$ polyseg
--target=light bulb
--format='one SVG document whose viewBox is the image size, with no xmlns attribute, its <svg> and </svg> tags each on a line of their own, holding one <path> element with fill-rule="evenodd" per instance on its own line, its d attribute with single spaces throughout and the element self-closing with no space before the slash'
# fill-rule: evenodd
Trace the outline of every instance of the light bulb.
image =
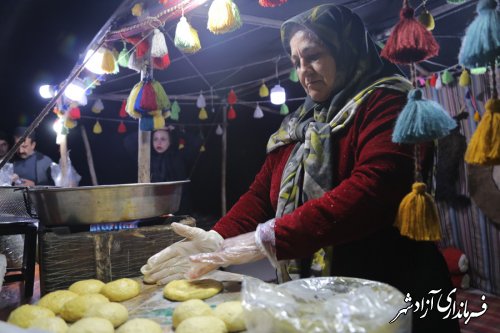
<svg viewBox="0 0 500 333">
<path fill-rule="evenodd" d="M 285 89 L 278 84 L 271 89 L 270 96 L 271 103 L 276 105 L 280 105 L 286 102 L 286 94 Z"/>
<path fill-rule="evenodd" d="M 54 86 L 48 85 L 41 85 L 39 89 L 39 93 L 42 98 L 47 99 L 51 98 L 55 96 L 55 91 Z"/>
<path fill-rule="evenodd" d="M 64 92 L 64 96 L 73 101 L 77 102 L 81 105 L 86 105 L 87 103 L 86 90 L 84 84 L 79 80 L 75 80 L 69 84 L 66 88 Z"/>
<path fill-rule="evenodd" d="M 96 51 L 92 50 L 92 49 L 88 51 L 84 59 L 85 64 L 85 68 L 92 72 L 92 73 L 99 74 L 105 74 L 104 70 L 102 68 L 102 64 L 103 60 L 104 50 L 103 48 L 100 48 Z"/>
<path fill-rule="evenodd" d="M 63 125 L 62 120 L 59 118 L 57 118 L 54 123 L 52 127 L 54 131 L 58 134 L 61 134 Z"/>
</svg>

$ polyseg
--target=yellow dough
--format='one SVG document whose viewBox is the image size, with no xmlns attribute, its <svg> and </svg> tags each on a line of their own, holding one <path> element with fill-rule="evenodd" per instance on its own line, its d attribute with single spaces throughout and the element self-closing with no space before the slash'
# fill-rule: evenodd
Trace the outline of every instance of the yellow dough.
<svg viewBox="0 0 500 333">
<path fill-rule="evenodd" d="M 12 324 L 16 325 L 23 328 L 27 328 L 32 325 L 33 321 L 39 318 L 55 317 L 54 312 L 47 308 L 36 305 L 22 305 L 11 312 L 9 316 L 7 321 Z"/>
<path fill-rule="evenodd" d="M 197 299 L 193 299 L 184 302 L 178 305 L 173 312 L 172 318 L 173 328 L 177 327 L 180 323 L 188 318 L 198 316 L 209 316 L 213 315 L 213 311 L 209 305 L 201 300 Z"/>
<path fill-rule="evenodd" d="M 51 292 L 42 297 L 39 302 L 38 305 L 45 307 L 53 311 L 56 315 L 59 314 L 64 304 L 68 301 L 78 296 L 79 295 L 71 291 L 65 290 L 56 290 L 58 291 Z"/>
<path fill-rule="evenodd" d="M 60 315 L 65 321 L 69 322 L 73 322 L 78 320 L 82 318 L 89 309 L 99 304 L 104 303 L 108 303 L 109 301 L 106 297 L 100 294 L 87 294 L 85 295 L 81 295 L 65 303 L 60 313 Z"/>
<path fill-rule="evenodd" d="M 55 333 L 66 333 L 68 329 L 68 326 L 64 320 L 58 317 L 51 317 L 47 318 L 39 318 L 35 319 L 30 327 L 31 328 L 35 328 L 43 330 L 48 332 Z"/>
<path fill-rule="evenodd" d="M 73 292 L 81 295 L 86 294 L 91 294 L 100 293 L 101 290 L 105 283 L 99 280 L 95 279 L 86 279 L 88 280 L 84 280 L 78 281 L 72 284 L 68 289 Z"/>
<path fill-rule="evenodd" d="M 163 291 L 164 297 L 170 300 L 175 301 L 184 301 L 192 299 L 205 299 L 213 296 L 220 292 L 224 288 L 221 282 L 211 279 L 204 279 L 202 280 L 197 280 L 193 281 L 185 280 L 174 280 L 170 282 L 164 287 Z"/>
<path fill-rule="evenodd" d="M 175 333 L 199 333 L 201 332 L 206 333 L 228 333 L 225 323 L 220 319 L 216 317 L 212 316 L 200 316 L 198 317 L 192 317 L 185 320 L 176 328 Z"/>
<path fill-rule="evenodd" d="M 92 317 L 88 317 L 79 320 L 72 325 L 70 327 L 67 333 L 114 333 L 114 328 L 111 322 L 107 320 L 102 318 Z"/>
<path fill-rule="evenodd" d="M 101 293 L 110 299 L 111 301 L 118 302 L 124 301 L 132 298 L 138 295 L 141 289 L 140 284 L 136 281 L 129 278 L 123 278 L 108 283 L 101 289 Z"/>
<path fill-rule="evenodd" d="M 154 321 L 149 319 L 140 318 L 136 318 L 128 321 L 117 329 L 115 333 L 162 333 L 162 329 L 160 325 Z M 196 333 L 202 333 L 201 331 Z"/>
<path fill-rule="evenodd" d="M 224 321 L 229 332 L 236 332 L 245 330 L 246 328 L 244 321 L 243 312 L 243 308 L 240 301 L 230 301 L 228 302 L 221 303 L 214 309 L 214 315 Z"/>
<path fill-rule="evenodd" d="M 85 314 L 84 317 L 94 317 L 103 318 L 108 320 L 112 323 L 115 328 L 119 326 L 128 320 L 128 311 L 126 307 L 119 303 L 111 302 L 105 303 L 98 304 L 89 309 Z"/>
</svg>

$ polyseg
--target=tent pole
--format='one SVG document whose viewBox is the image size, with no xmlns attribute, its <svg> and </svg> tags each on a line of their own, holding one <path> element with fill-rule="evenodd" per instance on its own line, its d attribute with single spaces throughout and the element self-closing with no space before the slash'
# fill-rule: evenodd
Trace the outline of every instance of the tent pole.
<svg viewBox="0 0 500 333">
<path fill-rule="evenodd" d="M 226 200 L 226 180 L 227 158 L 227 129 L 228 125 L 227 120 L 227 106 L 223 106 L 222 118 L 222 126 L 223 130 L 222 139 L 222 149 L 221 172 L 221 216 L 225 215 L 227 211 Z"/>
<path fill-rule="evenodd" d="M 98 184 L 94 165 L 93 158 L 89 141 L 86 130 L 83 124 L 82 125 L 80 125 L 82 139 L 83 139 L 86 154 L 87 164 L 88 162 L 89 172 L 91 177 L 91 181 L 93 186 L 97 186 Z"/>
<path fill-rule="evenodd" d="M 139 126 L 138 131 L 138 183 L 151 183 L 150 170 L 151 148 L 151 131 L 142 131 L 140 128 L 140 118 L 137 126 Z M 141 82 L 148 73 L 152 79 L 152 71 L 153 71 L 151 63 L 152 63 L 151 54 L 149 49 L 146 55 L 145 54 L 146 59 L 149 59 L 148 63 L 144 65 L 141 70 Z M 151 37 L 150 35 L 149 40 L 151 46 Z"/>
</svg>

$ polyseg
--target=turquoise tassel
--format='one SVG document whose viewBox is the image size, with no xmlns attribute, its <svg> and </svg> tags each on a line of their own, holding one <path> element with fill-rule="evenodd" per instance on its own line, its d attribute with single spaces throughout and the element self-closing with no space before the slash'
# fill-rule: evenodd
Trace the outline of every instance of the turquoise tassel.
<svg viewBox="0 0 500 333">
<path fill-rule="evenodd" d="M 431 100 L 422 99 L 422 92 L 420 89 L 410 90 L 408 97 L 408 101 L 401 113 L 399 115 L 392 136 L 392 141 L 396 143 L 416 143 L 434 140 L 448 135 L 451 130 L 455 128 L 457 124 L 443 108 L 439 103 Z"/>
<path fill-rule="evenodd" d="M 153 131 L 154 127 L 154 124 L 153 117 L 149 116 L 142 116 L 139 120 L 139 126 L 141 131 Z"/>
<path fill-rule="evenodd" d="M 500 12 L 497 8 L 497 0 L 479 0 L 477 7 L 477 15 L 471 24 L 467 27 L 465 35 L 463 39 L 459 55 L 459 63 L 469 68 L 485 66 L 489 65 L 500 53 Z"/>
</svg>

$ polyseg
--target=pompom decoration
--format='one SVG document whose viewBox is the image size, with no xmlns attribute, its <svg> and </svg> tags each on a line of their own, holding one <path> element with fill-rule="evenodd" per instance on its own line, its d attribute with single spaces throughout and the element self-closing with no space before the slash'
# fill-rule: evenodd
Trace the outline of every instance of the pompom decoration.
<svg viewBox="0 0 500 333">
<path fill-rule="evenodd" d="M 440 240 L 441 236 L 438 211 L 431 195 L 426 192 L 426 184 L 419 182 L 412 184 L 412 192 L 405 196 L 400 204 L 396 219 L 395 225 L 400 231 L 401 235 L 406 236 L 412 239 L 420 241 L 436 241 Z"/>
<path fill-rule="evenodd" d="M 472 75 L 481 75 L 486 73 L 487 71 L 487 67 L 477 67 L 473 68 L 470 68 L 470 71 Z"/>
<path fill-rule="evenodd" d="M 427 30 L 432 31 L 435 27 L 435 22 L 434 18 L 430 12 L 426 9 L 424 9 L 424 10 L 418 17 L 418 21 L 423 24 L 426 28 Z"/>
<path fill-rule="evenodd" d="M 202 107 L 199 112 L 198 118 L 201 120 L 205 120 L 208 119 L 208 114 L 205 108 L 203 107 Z"/>
<path fill-rule="evenodd" d="M 71 119 L 70 118 L 66 118 L 64 121 L 64 127 L 66 127 L 68 129 L 74 129 L 72 128 L 76 127 L 77 123 Z"/>
<path fill-rule="evenodd" d="M 168 49 L 166 43 L 164 34 L 158 29 L 154 29 L 154 31 L 151 43 L 151 56 L 154 57 L 162 57 L 166 54 L 168 54 Z"/>
<path fill-rule="evenodd" d="M 188 53 L 195 53 L 201 49 L 201 44 L 198 36 L 198 32 L 188 23 L 186 17 L 182 16 L 179 21 L 177 25 L 175 34 L 174 43 L 177 48 L 183 52 Z"/>
<path fill-rule="evenodd" d="M 103 48 L 101 69 L 102 69 L 104 73 L 109 74 L 118 73 L 119 69 L 119 68 L 114 55 L 112 51 L 107 48 Z"/>
<path fill-rule="evenodd" d="M 154 126 L 153 117 L 141 117 L 139 120 L 139 129 L 142 131 L 147 132 L 152 131 L 154 130 Z"/>
<path fill-rule="evenodd" d="M 216 129 L 215 133 L 218 135 L 222 135 L 224 132 L 221 125 L 219 124 Z"/>
<path fill-rule="evenodd" d="M 68 115 L 72 120 L 77 120 L 81 118 L 81 112 L 79 107 L 75 106 L 70 109 Z"/>
<path fill-rule="evenodd" d="M 119 54 L 117 58 L 117 63 L 122 67 L 128 67 L 129 60 L 130 56 L 129 50 L 128 50 L 125 42 L 123 42 L 123 47 Z"/>
<path fill-rule="evenodd" d="M 424 25 L 414 18 L 414 10 L 408 5 L 408 0 L 404 0 L 403 7 L 400 13 L 400 20 L 396 25 L 390 35 L 381 53 L 381 56 L 396 64 L 407 64 L 419 62 L 438 55 L 439 46 L 434 38 Z"/>
<path fill-rule="evenodd" d="M 171 111 L 170 118 L 173 120 L 177 121 L 179 120 L 179 116 L 181 109 L 177 101 L 178 100 L 175 100 L 171 107 Z"/>
<path fill-rule="evenodd" d="M 259 0 L 259 5 L 263 7 L 275 7 L 280 6 L 288 1 L 286 0 Z"/>
<path fill-rule="evenodd" d="M 498 4 L 496 0 L 479 0 L 476 9 L 478 14 L 472 22 L 467 28 L 461 46 L 459 54 L 459 63 L 469 68 L 481 67 L 489 65 L 500 53 L 500 10 L 497 9 Z"/>
<path fill-rule="evenodd" d="M 495 165 L 500 164 L 500 100 L 494 97 L 486 102 L 485 107 L 486 110 L 481 120 L 478 125 L 476 130 L 473 134 L 467 148 L 465 155 L 465 161 L 470 164 L 485 165 Z"/>
<path fill-rule="evenodd" d="M 237 117 L 234 107 L 231 105 L 228 112 L 227 117 L 229 120 L 233 120 Z"/>
<path fill-rule="evenodd" d="M 292 68 L 289 75 L 289 79 L 293 82 L 295 82 L 295 83 L 299 81 L 298 75 L 296 69 L 294 68 Z"/>
<path fill-rule="evenodd" d="M 466 87 L 470 85 L 471 81 L 471 79 L 468 70 L 464 68 L 461 73 L 459 80 L 459 85 L 462 87 Z"/>
<path fill-rule="evenodd" d="M 435 73 L 433 73 L 430 78 L 429 81 L 430 86 L 432 87 L 436 87 L 436 85 L 439 75 Z"/>
<path fill-rule="evenodd" d="M 205 98 L 200 90 L 200 93 L 197 99 L 196 106 L 199 108 L 205 108 L 206 106 L 206 102 Z"/>
<path fill-rule="evenodd" d="M 410 90 L 408 97 L 408 101 L 401 113 L 398 116 L 391 140 L 396 143 L 418 143 L 432 140 L 440 138 L 449 134 L 457 125 L 454 119 L 450 117 L 448 113 L 444 110 L 440 104 L 431 100 L 422 99 L 422 92 L 420 89 Z"/>
<path fill-rule="evenodd" d="M 236 104 L 237 100 L 238 100 L 236 94 L 232 88 L 228 94 L 227 101 L 229 105 L 233 105 Z"/>
<path fill-rule="evenodd" d="M 434 86 L 436 90 L 437 89 L 441 89 L 443 85 L 442 80 L 442 75 L 438 74 L 437 75 L 437 79 Z"/>
<path fill-rule="evenodd" d="M 255 109 L 253 114 L 253 118 L 258 119 L 263 118 L 264 116 L 262 109 L 261 109 L 259 104 L 258 103 Z"/>
<path fill-rule="evenodd" d="M 208 16 L 207 29 L 215 34 L 220 34 L 230 32 L 235 30 L 239 28 L 242 24 L 240 15 L 239 10 L 236 4 L 231 0 L 213 0 L 208 12 Z"/>
<path fill-rule="evenodd" d="M 184 138 L 180 138 L 179 140 L 179 144 L 178 149 L 181 150 L 185 148 L 185 140 Z"/>
<path fill-rule="evenodd" d="M 141 3 L 135 3 L 131 10 L 132 15 L 137 17 L 142 16 L 143 10 L 143 4 Z"/>
<path fill-rule="evenodd" d="M 206 150 L 205 146 L 206 145 L 202 144 L 199 151 L 201 152 L 205 152 Z"/>
<path fill-rule="evenodd" d="M 127 116 L 126 107 L 127 101 L 125 100 L 123 100 L 119 112 L 119 117 L 122 118 L 126 118 Z"/>
<path fill-rule="evenodd" d="M 101 134 L 102 132 L 102 127 L 99 121 L 97 120 L 93 127 L 93 133 L 96 134 Z"/>
<path fill-rule="evenodd" d="M 476 110 L 474 113 L 474 114 L 473 118 L 476 123 L 480 122 L 481 118 L 481 116 L 479 112 L 479 111 Z"/>
<path fill-rule="evenodd" d="M 133 37 L 128 37 L 127 36 L 126 41 L 134 45 L 135 47 L 135 54 L 138 59 L 140 59 L 146 55 L 150 48 L 150 46 L 147 38 L 140 36 L 134 37 L 136 36 L 131 36 Z"/>
<path fill-rule="evenodd" d="M 104 107 L 103 103 L 101 99 L 97 99 L 94 103 L 91 109 L 92 112 L 96 114 L 102 113 L 101 112 L 104 108 Z"/>
<path fill-rule="evenodd" d="M 123 121 L 120 121 L 120 123 L 117 130 L 118 132 L 118 133 L 122 134 L 127 132 L 126 126 L 125 125 Z"/>
<path fill-rule="evenodd" d="M 269 96 L 269 90 L 265 83 L 264 84 L 264 81 L 260 87 L 259 92 L 259 96 L 262 98 Z"/>
<path fill-rule="evenodd" d="M 289 109 L 286 104 L 287 103 L 283 103 L 280 108 L 280 115 L 288 115 L 289 111 Z"/>
<path fill-rule="evenodd" d="M 171 63 L 170 58 L 168 53 L 161 57 L 156 57 L 151 59 L 153 59 L 153 68 L 157 69 L 162 70 L 166 69 Z"/>
<path fill-rule="evenodd" d="M 132 52 L 130 55 L 128 64 L 128 68 L 133 70 L 137 72 L 141 72 L 142 62 L 137 58 L 136 53 L 137 52 Z"/>
<path fill-rule="evenodd" d="M 448 70 L 446 70 L 442 73 L 441 78 L 442 84 L 447 85 L 449 85 L 454 82 L 454 78 L 452 73 Z"/>
</svg>

